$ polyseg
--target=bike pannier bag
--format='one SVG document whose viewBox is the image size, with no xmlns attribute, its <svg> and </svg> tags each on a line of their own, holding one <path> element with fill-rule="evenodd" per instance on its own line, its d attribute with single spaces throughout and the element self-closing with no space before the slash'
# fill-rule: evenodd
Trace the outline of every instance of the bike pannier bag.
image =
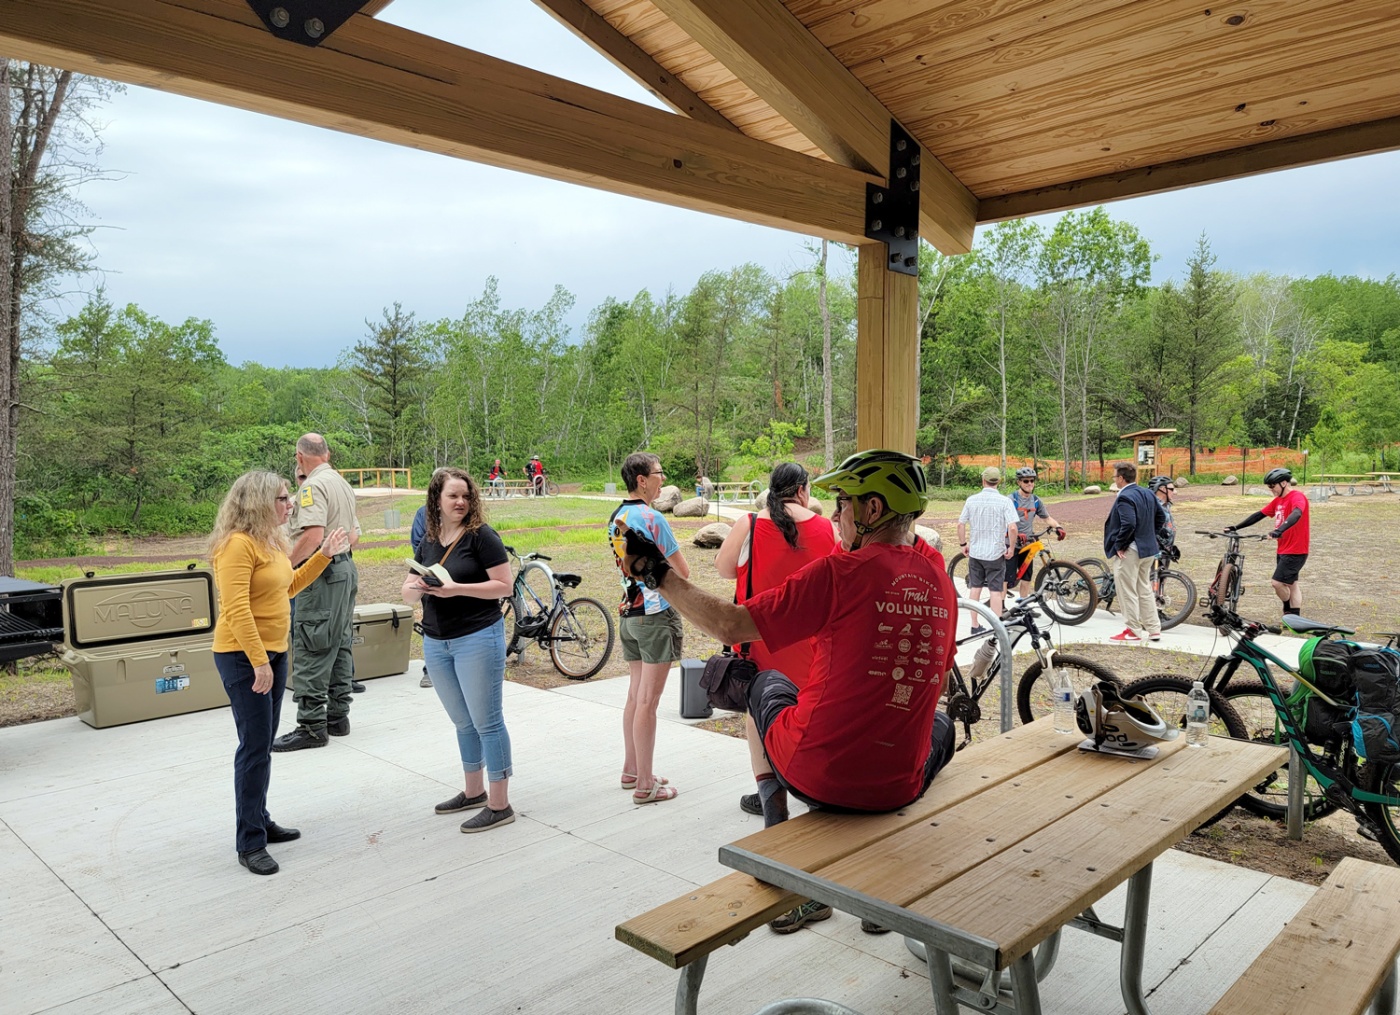
<svg viewBox="0 0 1400 1015">
<path fill-rule="evenodd" d="M 710 704 L 719 709 L 740 712 L 748 712 L 747 696 L 750 683 L 757 674 L 757 664 L 751 659 L 726 651 L 706 659 L 700 685 L 705 690 Z"/>
<path fill-rule="evenodd" d="M 1328 696 L 1339 701 L 1350 702 L 1354 692 L 1351 673 L 1352 656 L 1359 649 L 1355 643 L 1321 638 L 1309 638 L 1299 651 L 1299 669 L 1304 678 Z"/>
<path fill-rule="evenodd" d="M 706 719 L 711 717 L 713 710 L 701 685 L 701 680 L 705 666 L 701 660 L 690 658 L 680 660 L 679 671 L 681 688 L 680 701 L 680 716 L 684 719 Z"/>
<path fill-rule="evenodd" d="M 1359 649 L 1352 655 L 1352 676 L 1356 689 L 1357 712 L 1353 720 L 1353 741 L 1357 754 L 1374 764 L 1400 763 L 1400 653 L 1390 649 Z"/>
</svg>

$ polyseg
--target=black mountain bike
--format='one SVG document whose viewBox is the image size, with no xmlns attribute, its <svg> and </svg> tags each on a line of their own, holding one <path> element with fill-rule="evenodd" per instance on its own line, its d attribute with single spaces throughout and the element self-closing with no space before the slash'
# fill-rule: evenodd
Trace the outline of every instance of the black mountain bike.
<svg viewBox="0 0 1400 1015">
<path fill-rule="evenodd" d="M 1055 668 L 1068 670 L 1076 695 L 1100 679 L 1121 685 L 1121 680 L 1109 669 L 1086 658 L 1058 652 L 1051 637 L 1052 623 L 1039 624 L 1045 604 L 1043 592 L 1034 592 L 1007 610 L 1000 620 L 1010 636 L 1013 650 L 1027 636 L 1036 657 L 1020 677 L 1016 689 L 1017 710 L 1022 722 L 1027 723 L 1053 712 L 1053 673 Z M 942 703 L 950 718 L 964 726 L 964 737 L 959 750 L 971 742 L 973 726 L 983 718 L 981 698 L 991 685 L 999 680 L 1001 667 L 1000 645 L 986 628 L 957 640 L 958 647 L 978 642 L 978 652 L 965 673 L 955 661 L 951 669 Z"/>
<path fill-rule="evenodd" d="M 1197 591 L 1193 581 L 1184 573 L 1162 565 L 1160 557 L 1152 565 L 1151 577 L 1162 630 L 1167 630 L 1181 624 L 1195 608 L 1197 601 Z M 1092 575 L 1097 587 L 1100 605 L 1110 611 L 1116 596 L 1116 580 L 1107 563 L 1103 559 L 1089 558 L 1078 561 L 1078 565 Z M 1179 559 L 1179 552 L 1172 560 Z"/>
<path fill-rule="evenodd" d="M 1196 534 L 1213 539 L 1222 538 L 1227 540 L 1226 548 L 1207 593 L 1207 606 L 1221 608 L 1231 614 L 1236 612 L 1239 600 L 1245 590 L 1243 585 L 1244 559 L 1240 546 L 1241 540 L 1268 540 L 1268 534 L 1246 535 L 1236 531 L 1216 532 L 1196 530 Z"/>
<path fill-rule="evenodd" d="M 608 661 L 614 644 L 615 631 L 610 612 L 595 598 L 581 597 L 566 601 L 564 590 L 577 588 L 582 581 L 580 574 L 554 573 L 547 563 L 551 557 L 534 552 L 519 557 L 512 546 L 504 547 L 519 566 L 510 598 L 503 600 L 503 612 L 511 623 L 506 652 L 507 658 L 514 654 L 518 660 L 531 641 L 548 651 L 554 667 L 568 679 L 583 680 L 595 675 Z"/>
</svg>

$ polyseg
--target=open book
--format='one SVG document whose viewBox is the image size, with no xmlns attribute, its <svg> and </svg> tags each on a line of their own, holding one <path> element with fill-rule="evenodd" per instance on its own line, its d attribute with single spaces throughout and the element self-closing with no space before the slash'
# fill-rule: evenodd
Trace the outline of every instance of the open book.
<svg viewBox="0 0 1400 1015">
<path fill-rule="evenodd" d="M 410 570 L 417 574 L 425 584 L 432 586 L 440 586 L 452 580 L 450 575 L 441 564 L 425 565 L 409 557 L 406 562 Z"/>
</svg>

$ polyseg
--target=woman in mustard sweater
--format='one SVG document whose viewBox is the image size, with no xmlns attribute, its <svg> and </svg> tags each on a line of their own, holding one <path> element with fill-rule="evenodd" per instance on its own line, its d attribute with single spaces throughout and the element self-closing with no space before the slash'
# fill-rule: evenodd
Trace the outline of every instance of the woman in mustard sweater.
<svg viewBox="0 0 1400 1015">
<path fill-rule="evenodd" d="M 236 846 L 240 863 L 255 874 L 276 874 L 279 864 L 266 852 L 266 843 L 296 840 L 301 832 L 274 823 L 266 810 L 272 740 L 278 724 L 286 681 L 291 598 L 313 581 L 335 555 L 346 550 L 349 542 L 343 528 L 327 534 L 319 550 L 293 572 L 288 556 L 289 544 L 285 526 L 293 504 L 284 478 L 270 472 L 254 471 L 237 478 L 221 506 L 209 546 L 221 608 L 213 642 L 214 660 L 229 697 L 239 740 L 234 761 L 236 812 Z"/>
</svg>

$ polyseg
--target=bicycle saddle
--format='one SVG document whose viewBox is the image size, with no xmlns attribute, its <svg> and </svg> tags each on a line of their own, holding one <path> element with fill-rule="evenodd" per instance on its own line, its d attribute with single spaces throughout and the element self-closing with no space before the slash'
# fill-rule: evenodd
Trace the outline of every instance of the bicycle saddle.
<svg viewBox="0 0 1400 1015">
<path fill-rule="evenodd" d="M 554 577 L 557 583 L 566 588 L 577 588 L 580 584 L 582 579 L 580 575 L 569 573 L 561 573 L 555 572 Z"/>
<path fill-rule="evenodd" d="M 1311 620 L 1295 615 L 1290 615 L 1282 618 L 1283 625 L 1295 633 L 1304 634 L 1324 634 L 1337 633 L 1347 635 L 1355 634 L 1355 630 L 1345 627 Z"/>
</svg>

